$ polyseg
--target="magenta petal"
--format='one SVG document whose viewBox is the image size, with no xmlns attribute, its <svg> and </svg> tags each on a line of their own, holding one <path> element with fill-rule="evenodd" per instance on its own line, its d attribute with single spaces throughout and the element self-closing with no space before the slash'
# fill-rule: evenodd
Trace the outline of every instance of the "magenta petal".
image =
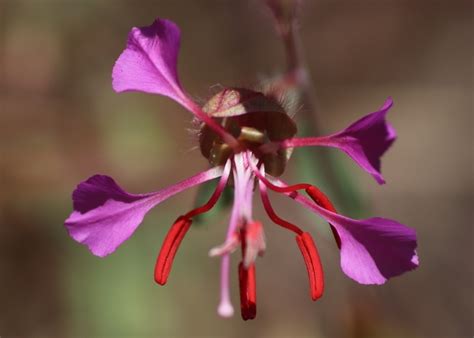
<svg viewBox="0 0 474 338">
<path fill-rule="evenodd" d="M 346 275 L 361 284 L 383 284 L 390 278 L 419 267 L 419 260 L 416 252 L 417 242 L 415 230 L 393 220 L 381 218 L 372 218 L 361 220 L 355 220 L 324 209 L 301 194 L 293 192 L 285 194 L 320 216 L 334 226 L 341 240 L 341 266 Z M 272 179 L 281 186 L 288 186 L 283 181 L 276 179 Z"/>
<path fill-rule="evenodd" d="M 222 173 L 222 167 L 216 167 L 207 171 L 200 173 L 177 184 L 153 193 L 136 195 L 128 193 L 118 186 L 111 177 L 100 175 L 96 175 L 79 184 L 73 194 L 73 202 L 74 210 L 64 223 L 71 237 L 78 242 L 86 245 L 94 255 L 103 257 L 113 252 L 120 245 L 131 236 L 143 219 L 145 215 L 151 208 L 177 193 L 204 182 L 219 177 Z"/>
<path fill-rule="evenodd" d="M 339 148 L 345 152 L 361 167 L 373 176 L 379 184 L 386 183 L 381 174 L 381 163 L 380 158 L 383 155 L 396 139 L 396 133 L 394 129 L 385 119 L 387 113 L 393 104 L 392 98 L 388 98 L 384 104 L 379 110 L 360 119 L 341 132 L 327 137 L 329 145 Z"/>
<path fill-rule="evenodd" d="M 332 223 L 336 229 L 341 239 L 341 266 L 346 275 L 362 284 L 383 284 L 388 279 L 414 269 L 419 265 L 417 254 L 415 250 L 417 245 L 415 231 L 393 220 L 381 218 L 372 218 L 361 220 L 354 220 L 342 216 L 334 217 Z"/>
<path fill-rule="evenodd" d="M 417 243 L 415 230 L 393 220 L 381 218 L 372 218 L 361 220 L 355 220 L 329 211 L 320 207 L 302 195 L 290 195 L 290 196 L 322 217 L 335 227 L 341 240 L 341 266 L 346 275 L 362 284 L 382 284 L 390 278 L 416 268 L 419 264 L 416 251 Z"/>
<path fill-rule="evenodd" d="M 186 106 L 188 100 L 179 83 L 177 72 L 177 61 L 180 44 L 180 32 L 178 26 L 171 21 L 157 18 L 151 26 L 137 28 L 133 27 L 129 34 L 126 48 L 115 63 L 112 74 L 114 90 L 118 92 L 129 91 L 140 91 L 148 93 L 159 94 L 167 96 Z"/>
</svg>

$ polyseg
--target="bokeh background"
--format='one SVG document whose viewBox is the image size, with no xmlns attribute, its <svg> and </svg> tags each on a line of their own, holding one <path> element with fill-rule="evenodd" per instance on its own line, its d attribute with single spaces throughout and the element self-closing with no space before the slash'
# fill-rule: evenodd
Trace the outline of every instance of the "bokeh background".
<svg viewBox="0 0 474 338">
<path fill-rule="evenodd" d="M 0 336 L 89 337 L 129 336 L 180 337 L 463 337 L 473 335 L 473 251 L 472 118 L 473 110 L 472 1 L 409 0 L 307 0 L 300 21 L 304 53 L 317 91 L 320 126 L 327 132 L 336 131 L 381 105 L 388 95 L 396 101 L 390 117 L 400 137 L 384 158 L 383 171 L 388 184 L 380 186 L 342 155 L 339 161 L 367 206 L 349 217 L 378 215 L 398 220 L 418 230 L 420 268 L 378 287 L 359 286 L 341 273 L 337 250 L 313 215 L 282 198 L 272 198 L 281 215 L 312 231 L 317 238 L 325 269 L 327 286 L 324 297 L 316 303 L 310 302 L 305 268 L 292 236 L 266 221 L 268 248 L 266 256 L 258 261 L 258 315 L 255 321 L 243 322 L 238 314 L 228 321 L 217 317 L 219 261 L 207 258 L 208 249 L 223 241 L 228 216 L 226 212 L 189 232 L 177 256 L 167 287 L 155 285 L 152 272 L 161 241 L 175 217 L 192 207 L 196 190 L 171 198 L 150 213 L 134 236 L 112 255 L 100 260 L 69 238 L 62 224 L 71 211 L 70 195 L 76 184 L 94 173 L 107 173 L 130 192 L 154 191 L 207 167 L 187 129 L 192 126 L 190 114 L 167 98 L 135 93 L 115 94 L 111 88 L 111 70 L 131 27 L 148 25 L 158 16 L 173 19 L 182 29 L 182 47 L 179 62 L 180 78 L 188 92 L 203 100 L 215 92 L 214 86 L 252 86 L 263 78 L 278 74 L 284 67 L 284 51 L 273 30 L 271 20 L 258 0 L 149 1 L 115 0 L 0 0 Z M 298 182 L 296 165 L 290 164 L 285 179 Z M 238 310 L 237 274 L 233 274 L 233 299 Z M 256 199 L 257 216 L 266 220 Z M 323 184 L 316 174 L 311 183 Z"/>
</svg>

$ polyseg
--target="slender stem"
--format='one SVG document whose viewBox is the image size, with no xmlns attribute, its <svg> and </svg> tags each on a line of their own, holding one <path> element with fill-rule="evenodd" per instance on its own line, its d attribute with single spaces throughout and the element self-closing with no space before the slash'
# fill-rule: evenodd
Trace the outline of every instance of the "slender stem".
<svg viewBox="0 0 474 338">
<path fill-rule="evenodd" d="M 315 95 L 316 91 L 312 80 L 307 69 L 303 54 L 303 50 L 297 22 L 303 0 L 294 0 L 291 12 L 288 17 L 284 18 L 282 4 L 275 0 L 268 0 L 267 5 L 272 13 L 275 25 L 275 29 L 283 44 L 286 57 L 286 72 L 281 79 L 281 86 L 278 85 L 274 88 L 295 88 L 300 93 L 302 105 L 306 108 L 300 112 L 305 122 L 301 128 L 302 136 L 307 136 L 322 135 L 322 130 L 319 118 L 319 106 Z M 304 156 L 309 156 L 320 165 L 325 178 L 334 192 L 336 199 L 342 202 L 346 201 L 346 194 L 338 175 L 336 168 L 336 164 L 333 159 L 327 151 L 313 152 L 315 151 L 307 152 Z"/>
</svg>

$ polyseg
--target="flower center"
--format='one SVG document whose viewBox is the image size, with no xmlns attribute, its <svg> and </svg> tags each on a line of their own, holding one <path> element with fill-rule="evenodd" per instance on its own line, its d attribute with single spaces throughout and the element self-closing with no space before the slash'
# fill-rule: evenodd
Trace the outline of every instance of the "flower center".
<svg viewBox="0 0 474 338">
<path fill-rule="evenodd" d="M 238 140 L 240 147 L 239 151 L 250 150 L 261 161 L 265 164 L 266 172 L 274 176 L 280 176 L 284 171 L 287 162 L 293 149 L 279 149 L 271 153 L 265 153 L 260 150 L 261 146 L 267 143 L 283 141 L 294 136 L 297 131 L 296 124 L 287 114 L 281 105 L 272 97 L 267 96 L 262 93 L 240 88 L 229 88 L 223 90 L 212 97 L 203 107 L 203 111 L 219 123 L 232 135 Z M 199 140 L 201 152 L 209 161 L 213 165 L 223 165 L 235 151 L 227 144 L 210 128 L 205 124 L 201 127 Z"/>
</svg>

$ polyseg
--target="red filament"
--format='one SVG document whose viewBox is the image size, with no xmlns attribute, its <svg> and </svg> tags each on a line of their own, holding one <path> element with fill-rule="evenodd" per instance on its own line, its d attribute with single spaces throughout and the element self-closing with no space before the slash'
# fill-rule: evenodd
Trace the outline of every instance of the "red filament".
<svg viewBox="0 0 474 338">
<path fill-rule="evenodd" d="M 166 236 L 157 259 L 155 267 L 154 276 L 156 282 L 161 285 L 165 285 L 167 281 L 172 265 L 175 256 L 180 244 L 186 233 L 191 226 L 192 220 L 181 217 L 179 217 L 172 226 Z"/>
<path fill-rule="evenodd" d="M 314 242 L 310 234 L 306 232 L 302 234 L 295 237 L 300 250 L 302 254 L 306 265 L 310 286 L 310 291 L 311 297 L 314 301 L 318 299 L 322 296 L 324 288 L 324 278 L 322 266 L 318 251 Z"/>
<path fill-rule="evenodd" d="M 214 192 L 210 198 L 205 204 L 190 211 L 186 214 L 183 217 L 188 219 L 206 212 L 213 208 L 215 204 L 216 204 L 224 189 L 224 186 L 220 187 L 219 186 L 219 182 L 218 185 Z"/>
<path fill-rule="evenodd" d="M 270 181 L 266 180 L 268 181 L 263 183 L 267 183 L 268 182 L 270 184 L 266 184 L 269 188 L 277 192 L 284 193 L 294 192 L 294 191 L 306 189 L 312 186 L 310 185 L 305 183 L 301 183 L 284 187 L 277 186 L 273 184 Z"/>
<path fill-rule="evenodd" d="M 294 232 L 299 235 L 303 233 L 303 232 L 300 228 L 293 224 L 285 220 L 280 218 L 275 212 L 271 205 L 269 198 L 265 191 L 264 192 L 262 188 L 260 190 L 261 200 L 262 198 L 262 203 L 266 212 L 270 218 L 274 223 Z"/>
</svg>

